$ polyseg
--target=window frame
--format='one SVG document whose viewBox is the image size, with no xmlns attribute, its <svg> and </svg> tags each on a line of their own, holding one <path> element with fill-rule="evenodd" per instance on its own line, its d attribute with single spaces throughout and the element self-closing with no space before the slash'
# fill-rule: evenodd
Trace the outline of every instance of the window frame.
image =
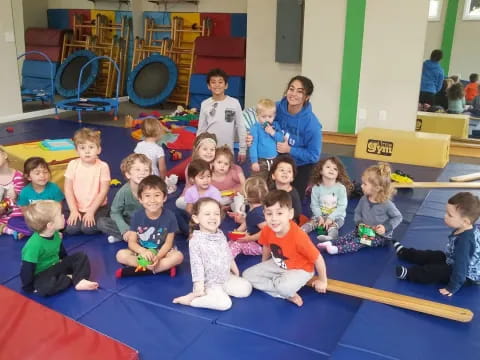
<svg viewBox="0 0 480 360">
<path fill-rule="evenodd" d="M 465 0 L 464 3 L 464 9 L 463 13 L 462 20 L 471 21 L 480 21 L 480 13 L 477 15 L 470 15 L 471 0 Z"/>
<path fill-rule="evenodd" d="M 442 12 L 444 0 L 429 0 L 429 12 L 430 14 L 430 7 L 432 2 L 438 2 L 439 6 L 438 4 L 437 14 L 435 16 L 431 16 L 428 13 L 428 21 L 431 22 L 436 22 L 441 21 Z"/>
</svg>

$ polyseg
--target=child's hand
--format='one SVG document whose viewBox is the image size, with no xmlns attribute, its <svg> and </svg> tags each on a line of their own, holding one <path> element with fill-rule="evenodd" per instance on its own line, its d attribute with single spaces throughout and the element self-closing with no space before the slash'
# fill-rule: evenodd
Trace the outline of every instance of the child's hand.
<svg viewBox="0 0 480 360">
<path fill-rule="evenodd" d="M 254 162 L 256 163 L 252 163 L 251 168 L 252 172 L 258 172 L 260 171 L 260 167 L 258 162 Z"/>
<path fill-rule="evenodd" d="M 323 217 L 321 216 L 320 215 L 317 219 L 317 226 L 325 226 L 325 221 Z"/>
<path fill-rule="evenodd" d="M 268 124 L 264 129 L 266 133 L 272 136 L 276 135 L 275 134 L 275 130 L 271 124 Z"/>
<path fill-rule="evenodd" d="M 243 163 L 245 162 L 246 158 L 246 154 L 238 154 L 237 159 L 238 163 L 242 164 Z"/>
<path fill-rule="evenodd" d="M 445 288 L 441 288 L 440 290 L 439 288 L 439 292 L 443 295 L 446 296 L 450 296 L 449 297 L 453 295 L 452 293 Z"/>
<path fill-rule="evenodd" d="M 153 272 L 155 268 L 158 264 L 161 259 L 160 257 L 154 255 L 153 260 L 150 261 L 153 262 L 149 265 L 147 265 L 147 269 Z M 149 252 L 151 253 L 150 250 Z"/>
<path fill-rule="evenodd" d="M 242 223 L 245 221 L 245 216 L 242 214 L 234 212 L 227 212 L 227 215 L 235 221 L 235 223 L 241 224 Z"/>
<path fill-rule="evenodd" d="M 247 133 L 246 139 L 246 143 L 247 147 L 250 147 L 252 145 L 253 141 L 253 136 L 249 133 Z"/>
<path fill-rule="evenodd" d="M 78 211 L 75 211 L 71 212 L 67 220 L 67 224 L 71 226 L 75 225 L 78 222 L 76 221 L 81 221 L 82 217 L 80 213 Z"/>
<path fill-rule="evenodd" d="M 327 288 L 327 280 L 325 280 L 317 279 L 312 282 L 312 286 L 315 290 L 316 291 L 320 293 L 325 293 Z"/>
<path fill-rule="evenodd" d="M 333 220 L 328 218 L 324 223 L 325 228 L 328 229 L 333 225 L 335 224 Z"/>
<path fill-rule="evenodd" d="M 382 225 L 378 225 L 374 227 L 375 232 L 380 235 L 384 235 L 386 230 L 384 229 L 386 228 Z"/>
<path fill-rule="evenodd" d="M 277 152 L 281 154 L 284 153 L 290 153 L 291 148 L 288 143 L 287 139 L 285 138 L 283 142 L 278 142 L 277 145 Z"/>
<path fill-rule="evenodd" d="M 95 224 L 95 219 L 94 214 L 89 211 L 85 213 L 82 220 L 83 224 L 87 227 L 93 227 Z"/>
<path fill-rule="evenodd" d="M 155 255 L 150 251 L 146 249 L 142 251 L 141 255 L 142 257 L 150 262 L 153 262 L 155 258 Z"/>
</svg>

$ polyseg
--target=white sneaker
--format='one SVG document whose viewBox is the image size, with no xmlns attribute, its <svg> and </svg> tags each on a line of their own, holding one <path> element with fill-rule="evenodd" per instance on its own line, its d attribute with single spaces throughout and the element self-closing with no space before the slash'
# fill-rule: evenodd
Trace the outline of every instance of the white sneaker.
<svg viewBox="0 0 480 360">
<path fill-rule="evenodd" d="M 116 243 L 121 241 L 122 239 L 117 238 L 111 235 L 107 237 L 107 241 L 111 244 Z"/>
</svg>

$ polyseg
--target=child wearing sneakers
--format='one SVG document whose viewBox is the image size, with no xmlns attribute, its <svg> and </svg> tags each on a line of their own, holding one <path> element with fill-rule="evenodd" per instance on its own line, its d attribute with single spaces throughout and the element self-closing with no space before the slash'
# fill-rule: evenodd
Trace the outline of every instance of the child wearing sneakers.
<svg viewBox="0 0 480 360">
<path fill-rule="evenodd" d="M 354 188 L 341 161 L 336 156 L 323 159 L 317 163 L 312 172 L 312 183 L 314 184 L 311 195 L 311 208 L 313 215 L 312 220 L 302 226 L 302 230 L 309 232 L 321 225 L 326 230 L 327 234 L 317 236 L 318 241 L 330 241 L 338 239 L 338 230 L 343 226 L 348 202 L 347 195 Z"/>
<path fill-rule="evenodd" d="M 292 302 L 298 306 L 303 306 L 303 301 L 301 297 L 297 292 L 314 276 L 314 270 L 318 272 L 318 277 L 311 284 L 317 292 L 324 293 L 327 287 L 327 277 L 325 263 L 322 256 L 304 232 L 292 220 L 294 215 L 291 196 L 285 190 L 273 190 L 264 198 L 264 214 L 267 225 L 262 229 L 258 243 L 263 245 L 262 262 L 245 270 L 243 277 L 249 281 L 256 289 L 263 291 L 272 296 L 282 298 Z"/>
<path fill-rule="evenodd" d="M 92 234 L 98 232 L 96 224 L 97 218 L 108 216 L 107 200 L 107 196 L 110 185 L 110 171 L 107 163 L 99 160 L 98 156 L 101 152 L 101 145 L 100 132 L 89 128 L 81 128 L 75 132 L 73 139 L 79 158 L 69 162 L 65 175 L 65 196 L 69 210 L 69 214 L 65 231 L 67 234 L 74 235 L 79 233 Z"/>
<path fill-rule="evenodd" d="M 362 224 L 368 226 L 374 231 L 374 235 L 372 239 L 366 239 L 360 235 L 357 229 L 335 240 L 322 242 L 317 245 L 320 249 L 324 249 L 331 255 L 342 253 L 356 252 L 361 249 L 367 247 L 374 247 L 385 246 L 388 239 L 391 239 L 394 229 L 402 222 L 402 215 L 395 205 L 390 199 L 395 193 L 394 189 L 391 183 L 391 169 L 388 163 L 380 163 L 377 165 L 371 166 L 365 170 L 362 176 L 362 186 L 363 195 L 354 211 L 354 220 L 357 227 Z"/>
<path fill-rule="evenodd" d="M 151 162 L 146 155 L 133 153 L 122 160 L 120 167 L 123 174 L 128 181 L 117 191 L 110 208 L 110 216 L 99 218 L 97 225 L 98 229 L 103 233 L 108 235 L 107 239 L 109 243 L 115 243 L 123 240 L 128 242 L 130 222 L 134 212 L 142 208 L 137 195 L 139 183 L 146 177 L 151 174 Z"/>
<path fill-rule="evenodd" d="M 238 100 L 225 94 L 225 91 L 228 87 L 228 76 L 222 69 L 213 69 L 207 73 L 207 83 L 208 89 L 212 92 L 212 96 L 201 103 L 197 135 L 206 132 L 217 134 L 217 146 L 227 145 L 233 150 L 234 141 L 238 136 L 239 148 L 238 162 L 244 162 L 246 158 L 246 131 L 243 119 L 241 106 Z"/>
<path fill-rule="evenodd" d="M 469 192 L 460 192 L 450 198 L 446 206 L 446 213 L 444 219 L 446 225 L 454 229 L 448 237 L 448 241 L 445 252 L 432 250 L 419 250 L 412 248 L 406 248 L 396 241 L 393 243 L 399 259 L 415 264 L 411 267 L 399 266 L 395 267 L 397 278 L 420 283 L 443 283 L 448 285 L 438 290 L 442 295 L 451 296 L 461 289 L 463 285 L 480 284 L 480 230 L 473 225 L 480 216 L 480 199 Z"/>
</svg>

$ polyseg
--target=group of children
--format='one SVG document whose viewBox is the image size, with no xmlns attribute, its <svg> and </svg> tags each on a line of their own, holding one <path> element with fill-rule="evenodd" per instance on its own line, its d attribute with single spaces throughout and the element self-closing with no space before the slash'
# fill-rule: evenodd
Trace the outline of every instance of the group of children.
<svg viewBox="0 0 480 360">
<path fill-rule="evenodd" d="M 241 142 L 238 162 L 244 161 L 247 143 L 241 129 L 237 103 L 225 95 L 226 79 L 215 73 L 207 81 L 213 97 L 201 104 L 199 131 L 195 141 L 191 160 L 186 169 L 186 186 L 173 211 L 165 207 L 167 188 L 164 179 L 166 169 L 163 149 L 159 145 L 159 120 L 145 120 L 142 129 L 145 138 L 121 164 L 121 170 L 128 181 L 118 190 L 109 209 L 107 204 L 110 176 L 109 165 L 99 159 L 101 148 L 100 133 L 84 127 L 77 131 L 73 139 L 79 158 L 70 162 L 65 173 L 65 196 L 67 207 L 61 210 L 62 192 L 51 180 L 48 165 L 41 157 L 26 160 L 24 175 L 9 168 L 6 152 L 0 151 L 0 183 L 10 187 L 6 194 L 21 207 L 2 215 L 3 233 L 9 233 L 9 217 L 23 213 L 27 225 L 34 233 L 23 247 L 21 276 L 24 290 L 49 296 L 73 284 L 77 290 L 94 290 L 99 284 L 89 280 L 90 270 L 87 256 L 82 253 L 67 255 L 63 246 L 61 228 L 67 234 L 103 232 L 110 243 L 125 241 L 128 248 L 117 251 L 116 258 L 123 267 L 116 272 L 117 277 L 173 271 L 185 258 L 175 245 L 176 233 L 183 233 L 188 237 L 193 289 L 186 295 L 175 298 L 172 302 L 191 306 L 225 310 L 231 307 L 230 296 L 247 297 L 254 288 L 301 306 L 303 301 L 298 292 L 317 272 L 318 276 L 311 284 L 317 292 L 325 292 L 327 288 L 326 266 L 320 250 L 332 255 L 358 251 L 363 248 L 384 246 L 391 242 L 400 258 L 418 264 L 412 268 L 400 267 L 396 269 L 398 278 L 422 282 L 448 282 L 441 294 L 452 295 L 465 283 L 477 283 L 480 279 L 480 232 L 472 226 L 480 214 L 479 198 L 469 193 L 460 193 L 448 201 L 445 223 L 455 229 L 450 238 L 447 252 L 426 253 L 405 248 L 393 239 L 393 231 L 402 222 L 402 215 L 391 200 L 394 194 L 390 165 L 382 163 L 367 168 L 362 174 L 361 183 L 363 194 L 355 210 L 354 221 L 358 228 L 342 236 L 338 233 L 345 221 L 348 198 L 353 186 L 341 161 L 335 157 L 324 158 L 315 165 L 311 180 L 311 220 L 299 226 L 302 207 L 299 194 L 292 185 L 296 175 L 295 161 L 288 155 L 275 153 L 275 143 L 281 131 L 275 122 L 275 104 L 268 100 L 260 101 L 257 111 L 259 122 L 251 129 L 255 134 L 250 150 L 252 176 L 246 179 L 241 167 L 235 163 L 232 148 L 233 140 L 237 135 Z M 245 212 L 228 212 L 238 224 L 237 231 L 245 233 L 238 239 L 228 241 L 220 227 L 224 211 L 230 209 L 231 197 L 224 192 L 242 193 L 246 200 Z M 242 277 L 235 261 L 237 254 L 262 255 L 260 263 L 245 270 Z M 317 247 L 307 234 L 321 228 L 325 233 L 318 235 Z M 360 227 L 368 227 L 374 234 L 366 239 L 358 232 Z M 30 183 L 22 189 L 23 181 Z"/>
</svg>

